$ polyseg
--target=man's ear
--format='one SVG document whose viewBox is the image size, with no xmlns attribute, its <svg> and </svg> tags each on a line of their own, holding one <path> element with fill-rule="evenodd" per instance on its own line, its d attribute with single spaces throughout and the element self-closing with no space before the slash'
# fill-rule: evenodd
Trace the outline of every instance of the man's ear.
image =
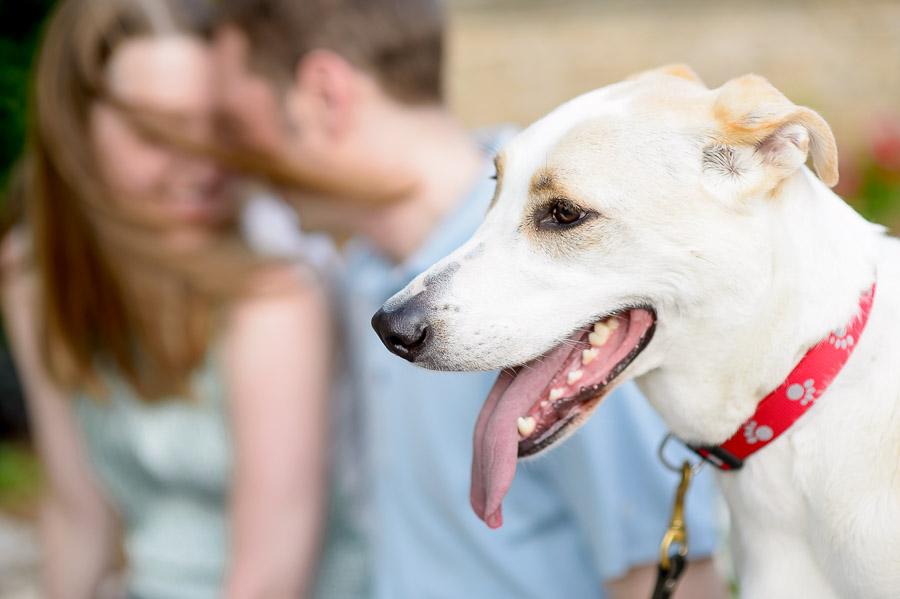
<svg viewBox="0 0 900 599">
<path fill-rule="evenodd" d="M 827 123 L 815 112 L 807 108 L 795 105 L 765 79 L 755 75 L 747 75 L 728 82 L 720 88 L 713 109 L 719 130 L 716 142 L 704 151 L 704 170 L 711 169 L 729 173 L 732 179 L 752 181 L 773 188 L 781 181 L 798 170 L 811 154 L 814 168 L 823 182 L 832 187 L 838 182 L 838 160 L 835 140 Z"/>
<path fill-rule="evenodd" d="M 295 79 L 287 94 L 288 112 L 294 112 L 300 117 L 301 127 L 316 129 L 331 137 L 340 137 L 347 133 L 351 125 L 355 98 L 355 72 L 353 67 L 340 55 L 331 51 L 322 49 L 309 52 L 298 63 L 295 73 Z"/>
<path fill-rule="evenodd" d="M 705 87 L 704 83 L 701 79 L 691 67 L 682 63 L 674 63 L 654 69 L 638 72 L 628 77 L 627 80 L 636 80 L 655 75 L 666 75 L 673 76 L 697 83 Z"/>
</svg>

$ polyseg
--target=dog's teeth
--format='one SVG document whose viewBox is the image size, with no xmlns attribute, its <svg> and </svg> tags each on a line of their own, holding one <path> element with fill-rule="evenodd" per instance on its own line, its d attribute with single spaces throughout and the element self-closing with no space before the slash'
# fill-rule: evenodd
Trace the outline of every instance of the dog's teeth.
<svg viewBox="0 0 900 599">
<path fill-rule="evenodd" d="M 598 353 L 599 353 L 597 349 L 592 348 L 590 349 L 586 349 L 582 351 L 582 364 L 586 365 L 593 361 L 597 357 Z"/>
<path fill-rule="evenodd" d="M 564 388 L 552 388 L 549 393 L 549 401 L 555 401 L 559 399 L 563 396 L 564 392 Z"/>
<path fill-rule="evenodd" d="M 536 427 L 536 420 L 532 417 L 519 417 L 517 420 L 517 428 L 519 433 L 522 437 L 526 437 L 533 433 Z"/>
<path fill-rule="evenodd" d="M 612 328 L 602 322 L 594 323 L 593 332 L 589 334 L 589 342 L 591 346 L 598 347 L 603 346 L 608 340 L 612 332 Z"/>
<path fill-rule="evenodd" d="M 620 323 L 619 318 L 614 316 L 609 318 L 605 321 L 610 330 L 615 330 L 619 327 Z"/>
<path fill-rule="evenodd" d="M 583 371 L 579 370 L 574 371 L 570 372 L 569 371 L 567 381 L 570 386 L 581 379 L 583 375 Z"/>
<path fill-rule="evenodd" d="M 550 405 L 550 401 L 548 400 L 542 400 L 539 405 L 540 405 L 541 408 L 544 409 L 548 408 Z"/>
<path fill-rule="evenodd" d="M 606 332 L 599 333 L 595 332 L 591 332 L 588 337 L 588 341 L 592 347 L 600 347 L 604 345 L 608 340 L 610 336 L 611 332 L 609 329 L 600 329 Z"/>
</svg>

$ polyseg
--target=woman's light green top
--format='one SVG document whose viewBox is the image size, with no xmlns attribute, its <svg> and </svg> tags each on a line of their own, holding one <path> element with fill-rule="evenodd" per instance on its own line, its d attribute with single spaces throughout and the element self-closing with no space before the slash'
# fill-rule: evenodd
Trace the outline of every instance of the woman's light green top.
<svg viewBox="0 0 900 599">
<path fill-rule="evenodd" d="M 228 535 L 226 500 L 231 467 L 231 451 L 226 410 L 226 391 L 212 358 L 193 375 L 195 398 L 173 398 L 153 403 L 141 401 L 130 386 L 119 377 L 105 376 L 109 395 L 103 402 L 82 395 L 76 398 L 77 412 L 95 471 L 123 522 L 128 571 L 128 592 L 139 599 L 213 599 L 221 596 L 222 579 L 226 566 Z"/>
<path fill-rule="evenodd" d="M 133 599 L 217 599 L 224 596 L 223 585 L 229 555 L 228 494 L 233 457 L 224 380 L 214 354 L 193 376 L 194 398 L 177 397 L 153 403 L 141 401 L 130 386 L 120 378 L 107 374 L 108 396 L 103 402 L 80 394 L 76 397 L 77 415 L 99 483 L 122 519 L 128 568 L 128 592 Z M 363 599 L 368 596 L 369 573 L 365 542 L 352 516 L 348 495 L 333 485 L 324 547 L 314 596 L 318 599 Z"/>
</svg>

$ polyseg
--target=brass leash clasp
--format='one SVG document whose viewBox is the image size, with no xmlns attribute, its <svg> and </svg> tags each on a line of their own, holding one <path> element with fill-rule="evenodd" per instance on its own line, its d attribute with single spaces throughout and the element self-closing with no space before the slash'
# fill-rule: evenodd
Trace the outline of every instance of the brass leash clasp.
<svg viewBox="0 0 900 599">
<path fill-rule="evenodd" d="M 688 550 L 688 542 L 684 516 L 684 503 L 687 490 L 692 479 L 693 470 L 689 462 L 685 461 L 681 468 L 681 480 L 676 492 L 671 521 L 668 529 L 661 543 L 660 556 L 660 566 L 667 571 L 671 568 L 670 558 L 673 545 L 680 556 L 686 557 Z"/>
</svg>

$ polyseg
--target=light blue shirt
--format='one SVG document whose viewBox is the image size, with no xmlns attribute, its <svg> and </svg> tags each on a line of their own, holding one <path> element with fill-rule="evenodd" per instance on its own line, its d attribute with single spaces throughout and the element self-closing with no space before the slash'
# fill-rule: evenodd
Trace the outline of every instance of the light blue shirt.
<svg viewBox="0 0 900 599">
<path fill-rule="evenodd" d="M 493 532 L 475 516 L 468 502 L 473 425 L 497 373 L 444 373 L 421 370 L 387 352 L 369 325 L 372 314 L 415 276 L 465 242 L 481 222 L 494 191 L 489 168 L 454 213 L 438 227 L 419 251 L 402 265 L 395 266 L 364 241 L 354 241 L 347 250 L 348 264 L 342 284 L 348 357 L 362 424 L 362 465 L 370 490 L 367 519 L 375 599 L 534 599 L 603 597 L 603 581 L 623 576 L 632 567 L 657 562 L 662 537 L 668 524 L 677 476 L 660 465 L 655 452 L 667 430 L 632 382 L 608 396 L 581 430 L 555 450 L 535 460 L 521 463 L 504 505 L 504 526 Z M 687 499 L 687 520 L 692 556 L 709 556 L 718 545 L 715 493 L 709 471 L 696 477 Z"/>
</svg>

